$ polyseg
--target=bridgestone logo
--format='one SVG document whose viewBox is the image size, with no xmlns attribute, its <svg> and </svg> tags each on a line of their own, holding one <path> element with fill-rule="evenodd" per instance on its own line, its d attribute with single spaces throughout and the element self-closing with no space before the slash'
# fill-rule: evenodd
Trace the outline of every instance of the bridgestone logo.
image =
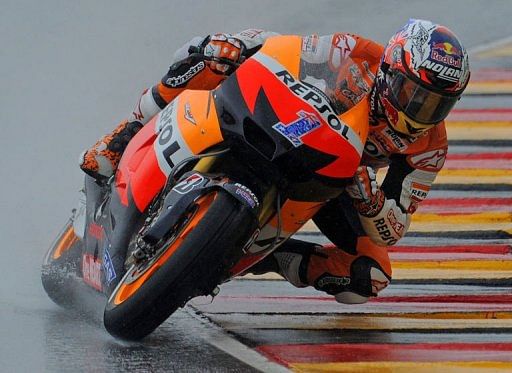
<svg viewBox="0 0 512 373">
<path fill-rule="evenodd" d="M 165 84 L 171 87 L 177 87 L 181 86 L 187 82 L 205 68 L 205 64 L 204 61 L 200 61 L 200 62 L 193 66 L 183 74 L 176 77 L 172 77 L 167 79 L 165 82 Z"/>
</svg>

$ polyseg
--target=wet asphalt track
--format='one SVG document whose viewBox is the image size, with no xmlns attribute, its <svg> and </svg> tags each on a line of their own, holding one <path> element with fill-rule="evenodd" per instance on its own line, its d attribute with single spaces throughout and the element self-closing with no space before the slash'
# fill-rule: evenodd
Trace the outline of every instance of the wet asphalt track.
<svg viewBox="0 0 512 373">
<path fill-rule="evenodd" d="M 105 333 L 96 312 L 86 320 L 78 319 L 54 306 L 46 297 L 39 282 L 39 266 L 46 249 L 73 207 L 81 178 L 75 162 L 80 151 L 108 130 L 130 110 L 142 88 L 152 84 L 164 74 L 174 50 L 190 37 L 217 31 L 237 31 L 251 26 L 275 30 L 284 33 L 330 33 L 337 30 L 356 32 L 383 42 L 410 16 L 427 18 L 449 25 L 470 48 L 512 34 L 512 8 L 508 1 L 389 1 L 383 2 L 361 1 L 282 1 L 277 5 L 272 1 L 251 2 L 247 1 L 198 2 L 153 1 L 149 5 L 134 1 L 88 2 L 2 0 L 0 7 L 0 78 L 2 93 L 0 116 L 3 132 L 0 137 L 1 207 L 0 225 L 2 276 L 0 283 L 0 372 L 64 371 L 248 371 L 252 369 L 205 341 L 216 335 L 189 311 L 178 313 L 143 343 L 128 345 L 116 341 Z M 268 330 L 251 341 L 249 330 L 237 333 L 241 341 L 250 345 L 299 341 L 312 336 L 293 329 L 286 332 Z M 461 108 L 477 106 L 510 107 L 509 95 L 496 99 L 473 97 L 461 101 Z M 252 281 L 225 287 L 224 295 L 241 290 L 249 294 L 263 286 Z M 492 59 L 478 62 L 484 67 L 510 68 L 510 60 Z M 272 288 L 272 296 L 284 295 L 294 291 L 280 283 Z M 400 340 L 414 341 L 415 336 L 401 333 Z M 237 318 L 232 318 L 229 325 L 236 329 Z M 414 243 L 426 241 L 418 237 Z"/>
</svg>

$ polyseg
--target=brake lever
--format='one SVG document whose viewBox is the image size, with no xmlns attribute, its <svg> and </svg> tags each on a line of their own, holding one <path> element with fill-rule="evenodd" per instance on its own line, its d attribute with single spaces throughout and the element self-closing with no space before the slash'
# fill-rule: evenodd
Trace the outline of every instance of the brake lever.
<svg viewBox="0 0 512 373">
<path fill-rule="evenodd" d="M 357 176 L 355 176 L 354 179 L 355 182 L 360 194 L 362 198 L 365 203 L 369 203 L 370 201 L 370 199 L 366 192 L 366 190 Z"/>
</svg>

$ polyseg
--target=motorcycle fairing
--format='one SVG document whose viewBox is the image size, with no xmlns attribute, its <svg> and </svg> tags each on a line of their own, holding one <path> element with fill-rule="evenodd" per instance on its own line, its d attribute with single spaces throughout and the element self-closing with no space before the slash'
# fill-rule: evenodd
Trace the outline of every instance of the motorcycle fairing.
<svg viewBox="0 0 512 373">
<path fill-rule="evenodd" d="M 115 188 L 110 205 L 110 217 L 98 223 L 105 227 L 110 244 L 102 249 L 109 250 L 114 268 L 122 275 L 125 257 L 116 254 L 127 245 L 144 211 L 165 184 L 168 175 L 178 163 L 223 142 L 226 135 L 226 113 L 222 104 L 222 92 L 235 88 L 230 94 L 236 96 L 236 106 L 232 109 L 240 109 L 246 118 L 260 110 L 265 118 L 276 119 L 265 123 L 265 128 L 282 148 L 291 150 L 286 155 L 294 153 L 296 158 L 290 157 L 288 163 L 281 160 L 281 164 L 293 169 L 295 162 L 302 164 L 297 169 L 298 174 L 308 169 L 320 176 L 341 180 L 351 177 L 359 163 L 360 156 L 358 139 L 362 144 L 366 135 L 355 123 L 334 122 L 333 118 L 325 115 L 328 110 L 317 92 L 295 80 L 299 74 L 300 56 L 300 43 L 296 49 L 297 37 L 289 40 L 294 48 L 291 54 L 280 50 L 272 41 L 257 54 L 248 60 L 215 91 L 185 91 L 146 124 L 130 142 L 122 158 L 115 180 Z M 316 202 L 298 201 L 286 201 L 282 206 L 283 222 L 282 236 L 283 240 L 289 237 L 321 208 L 323 201 Z M 317 128 L 300 136 L 303 146 L 296 148 L 287 139 L 272 128 L 278 122 L 286 126 L 295 121 L 301 111 L 314 117 L 321 125 Z M 252 262 L 266 254 L 274 241 L 268 242 L 277 233 L 277 217 L 266 223 L 258 241 L 248 249 L 255 251 Z M 244 119 L 234 127 L 243 127 Z M 261 83 L 254 83 L 255 74 Z M 351 144 L 352 139 L 356 145 Z"/>
<path fill-rule="evenodd" d="M 236 72 L 242 93 L 249 109 L 254 112 L 256 98 L 260 91 L 263 90 L 273 108 L 280 123 L 286 126 L 295 122 L 300 112 L 305 109 L 307 113 L 313 114 L 322 125 L 321 127 L 303 135 L 301 139 L 305 146 L 312 148 L 321 153 L 332 155 L 336 158 L 329 165 L 314 171 L 320 175 L 335 178 L 351 177 L 358 166 L 363 148 L 363 138 L 367 136 L 361 129 L 367 127 L 368 123 L 360 123 L 350 124 L 346 123 L 332 111 L 328 102 L 315 90 L 300 82 L 277 61 L 266 55 L 264 46 L 253 58 L 245 62 Z M 254 75 L 265 76 L 265 79 L 261 79 L 262 85 L 249 77 Z M 279 99 L 286 96 L 285 100 Z"/>
<path fill-rule="evenodd" d="M 114 184 L 101 185 L 92 178 L 86 175 L 85 180 L 85 188 L 87 197 L 86 204 L 86 213 L 85 242 L 82 260 L 82 272 L 84 281 L 94 288 L 108 295 L 124 273 L 124 265 L 126 257 L 126 250 L 134 233 L 140 229 L 144 216 L 137 208 L 132 194 L 128 192 L 126 196 L 128 200 L 127 204 L 122 202 L 123 195 L 114 192 L 118 187 Z M 136 154 L 132 160 L 134 164 L 144 159 L 140 154 Z M 108 192 L 108 187 L 112 187 L 112 193 Z"/>
<path fill-rule="evenodd" d="M 175 165 L 223 141 L 220 131 L 215 106 L 213 105 L 210 91 L 190 91 L 186 90 L 144 126 L 130 142 L 122 157 L 116 176 L 116 188 L 124 205 L 128 207 L 128 195 L 130 194 L 139 211 L 144 211 L 148 205 L 165 184 L 167 177 Z"/>
<path fill-rule="evenodd" d="M 323 202 L 316 202 L 296 201 L 289 199 L 283 205 L 281 209 L 281 226 L 279 231 L 279 226 L 278 217 L 274 216 L 260 231 L 255 241 L 247 250 L 246 254 L 230 272 L 234 276 L 244 272 L 245 270 L 261 260 L 270 253 L 269 250 L 273 250 L 277 248 L 295 233 L 308 221 L 317 213 L 324 204 Z M 275 238 L 279 232 L 279 238 Z"/>
<path fill-rule="evenodd" d="M 124 153 L 115 176 L 115 186 L 121 202 L 124 206 L 128 206 L 129 195 L 131 195 L 139 211 L 143 211 L 151 199 L 165 182 L 165 175 L 159 166 L 154 148 L 154 143 L 158 133 L 156 129 L 157 120 L 153 119 L 145 125 L 129 143 Z"/>
<path fill-rule="evenodd" d="M 236 182 L 232 181 L 227 177 L 205 174 L 195 171 L 191 171 L 183 175 L 181 179 L 171 190 L 166 196 L 163 202 L 161 212 L 158 217 L 151 225 L 142 237 L 144 241 L 150 244 L 154 244 L 163 239 L 169 231 L 169 227 L 174 227 L 196 200 L 203 196 L 216 190 L 223 189 L 239 202 L 253 214 L 256 221 L 259 210 L 260 203 L 255 194 L 246 186 Z"/>
</svg>

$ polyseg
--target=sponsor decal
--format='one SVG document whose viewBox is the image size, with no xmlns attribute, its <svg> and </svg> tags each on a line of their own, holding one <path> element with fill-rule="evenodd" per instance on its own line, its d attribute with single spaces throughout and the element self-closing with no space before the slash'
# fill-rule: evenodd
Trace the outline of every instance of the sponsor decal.
<svg viewBox="0 0 512 373">
<path fill-rule="evenodd" d="M 172 126 L 175 102 L 172 102 L 164 108 L 165 109 L 161 111 L 159 121 L 159 131 L 163 129 L 164 127 L 168 126 Z"/>
<path fill-rule="evenodd" d="M 348 139 L 349 127 L 341 121 L 332 108 L 327 98 L 317 93 L 317 91 L 297 81 L 286 70 L 282 70 L 275 73 L 278 78 L 286 85 L 288 86 L 293 93 L 312 105 L 323 117 L 331 128 L 347 140 L 351 141 L 354 145 L 357 144 L 356 139 Z"/>
<path fill-rule="evenodd" d="M 333 286 L 345 286 L 350 285 L 351 281 L 350 277 L 327 276 L 320 278 L 317 282 L 317 286 L 320 288 L 328 287 Z"/>
<path fill-rule="evenodd" d="M 249 30 L 245 30 L 239 33 L 238 35 L 249 38 L 253 39 L 254 38 L 261 34 L 263 31 L 264 30 L 256 29 L 247 29 Z"/>
<path fill-rule="evenodd" d="M 177 124 L 177 120 L 176 116 L 177 112 L 177 105 L 179 105 L 179 97 L 170 103 L 159 115 L 157 130 L 159 133 L 157 139 L 154 143 L 155 149 L 157 156 L 160 169 L 167 175 L 171 172 L 175 165 L 184 159 L 193 155 L 181 134 L 180 128 Z"/>
<path fill-rule="evenodd" d="M 398 150 L 402 151 L 406 149 L 408 147 L 407 146 L 402 140 L 398 134 L 390 128 L 386 127 L 382 132 L 384 136 L 390 140 Z"/>
<path fill-rule="evenodd" d="M 378 293 L 388 286 L 389 282 L 390 281 L 381 281 L 373 279 L 371 279 L 372 291 L 373 289 L 374 294 L 376 294 Z"/>
<path fill-rule="evenodd" d="M 388 220 L 392 228 L 395 232 L 398 235 L 402 236 L 404 228 L 404 225 L 399 222 L 395 215 L 393 210 L 390 210 L 387 215 Z"/>
<path fill-rule="evenodd" d="M 462 75 L 461 69 L 458 69 L 447 66 L 444 64 L 439 63 L 426 59 L 421 65 L 421 67 L 424 67 L 434 72 L 436 72 L 438 77 L 445 80 L 452 82 L 458 82 Z"/>
<path fill-rule="evenodd" d="M 190 105 L 187 101 L 184 106 L 184 115 L 185 119 L 186 119 L 193 124 L 196 125 L 196 122 L 193 116 L 191 110 Z"/>
<path fill-rule="evenodd" d="M 276 75 L 282 83 L 288 87 L 290 91 L 313 107 L 317 112 L 324 119 L 331 129 L 348 141 L 359 154 L 362 154 L 363 148 L 363 144 L 357 134 L 339 118 L 326 95 L 318 91 L 318 88 L 312 88 L 309 85 L 297 80 L 280 64 L 274 59 L 263 54 L 257 53 L 252 57 L 257 61 L 262 64 Z"/>
<path fill-rule="evenodd" d="M 409 164 L 414 167 L 421 170 L 435 172 L 439 171 L 443 166 L 445 161 L 446 155 L 446 149 L 439 149 L 417 155 L 408 157 Z"/>
<path fill-rule="evenodd" d="M 345 104 L 348 107 L 350 107 L 357 103 L 361 101 L 366 94 L 370 91 L 370 87 L 364 78 L 361 70 L 358 65 L 354 63 L 348 66 L 349 74 L 345 74 L 346 78 L 337 83 L 335 90 L 348 99 L 349 102 Z M 339 101 L 342 100 L 339 94 L 338 93 Z"/>
<path fill-rule="evenodd" d="M 113 263 L 108 250 L 108 244 L 105 244 L 104 250 L 103 261 L 103 265 L 105 272 L 105 277 L 107 284 L 109 284 L 117 277 L 116 274 Z"/>
<path fill-rule="evenodd" d="M 412 182 L 411 185 L 411 199 L 415 201 L 416 202 L 420 202 L 424 200 L 427 196 L 428 192 L 430 188 L 428 185 L 420 184 L 421 183 Z"/>
<path fill-rule="evenodd" d="M 462 61 L 460 57 L 461 53 L 460 49 L 456 48 L 451 43 L 446 42 L 442 43 L 437 43 L 433 44 L 430 57 L 434 60 L 451 66 L 457 68 L 462 68 Z"/>
<path fill-rule="evenodd" d="M 356 42 L 354 38 L 348 35 L 344 34 L 335 34 L 332 43 L 333 49 L 338 50 L 339 52 L 340 61 L 344 59 L 350 55 L 356 44 Z M 333 63 L 336 61 L 332 61 L 334 66 L 338 66 L 340 63 Z M 334 58 L 334 52 L 333 55 Z"/>
<path fill-rule="evenodd" d="M 204 177 L 202 175 L 198 174 L 192 174 L 185 179 L 174 186 L 173 190 L 178 193 L 181 194 L 186 194 L 193 190 L 194 189 L 204 181 Z"/>
<path fill-rule="evenodd" d="M 358 65 L 356 64 L 352 64 L 349 68 L 349 70 L 354 81 L 356 85 L 360 89 L 362 93 L 366 93 L 369 92 L 370 88 L 368 84 L 365 80 L 362 75 L 362 73 Z"/>
<path fill-rule="evenodd" d="M 315 114 L 306 112 L 302 110 L 297 113 L 299 118 L 292 122 L 287 124 L 280 122 L 273 125 L 272 128 L 288 139 L 294 147 L 300 147 L 303 143 L 301 137 L 313 131 L 321 126 L 321 122 Z"/>
<path fill-rule="evenodd" d="M 187 82 L 205 68 L 205 63 L 204 61 L 200 61 L 200 62 L 193 66 L 188 69 L 184 74 L 180 75 L 166 79 L 165 84 L 168 86 L 173 87 L 177 87 L 181 86 Z"/>
<path fill-rule="evenodd" d="M 302 43 L 302 51 L 305 52 L 316 53 L 319 39 L 318 35 L 312 35 L 304 37 L 303 36 Z"/>
<path fill-rule="evenodd" d="M 245 186 L 239 183 L 235 183 L 236 191 L 235 189 L 235 194 L 240 195 L 249 205 L 252 208 L 259 206 L 259 201 L 255 194 L 248 188 Z"/>
<path fill-rule="evenodd" d="M 398 112 L 393 106 L 387 98 L 383 97 L 382 96 L 381 102 L 387 118 L 394 125 L 398 124 L 399 119 Z"/>
<path fill-rule="evenodd" d="M 388 245 L 394 245 L 397 241 L 392 235 L 390 230 L 384 218 L 380 218 L 380 219 L 373 220 L 374 225 L 381 239 Z"/>
<path fill-rule="evenodd" d="M 101 279 L 101 267 L 102 265 L 100 261 L 97 261 L 93 255 L 87 253 L 82 256 L 82 271 L 83 279 L 85 283 L 100 291 L 102 290 Z"/>
<path fill-rule="evenodd" d="M 349 83 L 348 79 L 344 78 L 346 79 L 344 79 L 338 83 L 337 87 L 340 92 L 353 104 L 356 104 L 361 96 L 358 96 L 355 91 L 352 90 Z"/>
</svg>

